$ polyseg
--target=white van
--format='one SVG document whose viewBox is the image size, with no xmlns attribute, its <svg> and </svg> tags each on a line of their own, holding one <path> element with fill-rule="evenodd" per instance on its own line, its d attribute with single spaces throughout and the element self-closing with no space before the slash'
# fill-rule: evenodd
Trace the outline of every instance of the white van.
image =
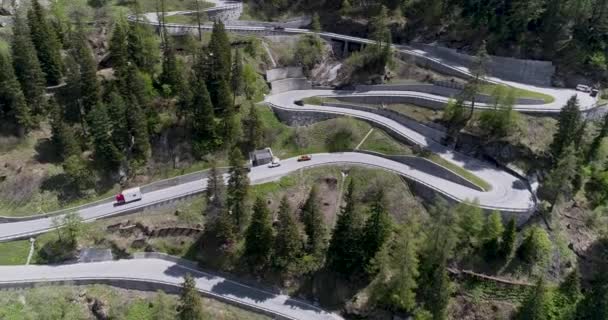
<svg viewBox="0 0 608 320">
<path fill-rule="evenodd" d="M 273 168 L 278 167 L 282 164 L 280 164 L 280 159 L 277 157 L 273 157 L 271 162 L 268 166 L 268 168 Z"/>
<path fill-rule="evenodd" d="M 586 85 L 585 85 L 580 84 L 576 86 L 576 90 L 578 91 L 587 92 L 591 92 L 591 87 L 590 87 Z"/>
<path fill-rule="evenodd" d="M 141 191 L 139 187 L 124 190 L 115 197 L 116 200 L 115 205 L 120 205 L 132 202 L 141 200 L 142 199 L 142 195 Z"/>
</svg>

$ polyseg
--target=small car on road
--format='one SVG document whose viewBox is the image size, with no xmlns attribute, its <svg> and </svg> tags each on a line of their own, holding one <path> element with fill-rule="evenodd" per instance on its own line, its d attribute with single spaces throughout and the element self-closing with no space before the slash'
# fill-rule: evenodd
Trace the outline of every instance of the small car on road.
<svg viewBox="0 0 608 320">
<path fill-rule="evenodd" d="M 312 159 L 312 156 L 310 155 L 302 155 L 298 157 L 297 161 L 299 162 L 304 161 L 308 161 Z"/>
<path fill-rule="evenodd" d="M 279 167 L 281 165 L 280 162 L 279 158 L 275 157 L 273 157 L 272 162 L 268 164 L 268 168 L 272 168 Z"/>
</svg>

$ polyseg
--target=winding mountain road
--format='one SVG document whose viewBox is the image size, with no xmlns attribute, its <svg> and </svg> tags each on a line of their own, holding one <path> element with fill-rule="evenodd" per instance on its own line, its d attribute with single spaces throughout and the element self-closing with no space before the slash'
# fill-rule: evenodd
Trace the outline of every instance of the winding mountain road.
<svg viewBox="0 0 608 320">
<path fill-rule="evenodd" d="M 479 160 L 455 152 L 440 144 L 437 137 L 443 134 L 426 127 L 410 127 L 374 113 L 341 107 L 297 105 L 293 102 L 312 96 L 398 96 L 409 95 L 446 102 L 447 98 L 426 93 L 407 91 L 374 91 L 358 92 L 323 90 L 294 90 L 266 97 L 265 102 L 273 108 L 288 112 L 310 113 L 322 113 L 359 118 L 372 123 L 406 139 L 412 143 L 426 148 L 448 161 L 469 171 L 490 184 L 491 190 L 481 191 L 417 169 L 402 163 L 377 156 L 352 152 L 325 154 L 314 154 L 311 161 L 298 162 L 296 158 L 285 159 L 279 168 L 253 167 L 249 175 L 252 183 L 257 184 L 276 180 L 300 170 L 329 165 L 371 167 L 393 172 L 431 189 L 455 201 L 477 200 L 480 207 L 515 214 L 527 215 L 534 209 L 535 201 L 525 182 L 506 172 Z M 25 284 L 72 281 L 77 282 L 101 282 L 105 281 L 143 283 L 158 287 L 179 285 L 185 272 L 195 274 L 198 288 L 202 293 L 284 319 L 342 319 L 338 316 L 324 311 L 307 303 L 294 300 L 284 295 L 278 295 L 201 272 L 178 262 L 150 258 L 52 266 L 0 266 L 0 288 Z M 206 187 L 207 179 L 202 179 L 146 193 L 141 201 L 115 207 L 112 203 L 105 203 L 77 210 L 86 222 L 164 203 L 203 192 Z M 573 94 L 578 94 L 583 109 L 591 108 L 595 103 L 595 99 L 570 89 L 546 88 L 489 78 L 491 82 L 500 83 L 524 89 L 545 93 L 554 97 L 555 101 L 549 104 L 514 106 L 517 110 L 537 112 L 557 112 Z M 53 229 L 52 218 L 46 217 L 27 221 L 0 223 L 0 242 L 28 238 Z M 395 44 L 394 49 L 411 55 L 435 61 L 464 75 L 471 74 L 465 67 L 454 65 L 429 55 L 425 52 Z M 268 27 L 244 26 L 232 26 L 227 24 L 227 31 L 270 32 Z M 366 39 L 328 33 L 319 33 L 324 37 L 346 40 L 361 43 L 372 43 Z M 312 32 L 305 29 L 286 28 L 277 33 L 284 34 L 303 34 Z M 138 22 L 158 25 L 156 14 L 145 14 L 146 19 Z M 220 0 L 212 0 L 217 5 L 230 10 L 236 3 Z M 192 26 L 167 24 L 167 28 L 195 28 Z M 212 26 L 206 25 L 204 29 L 209 30 Z"/>
</svg>

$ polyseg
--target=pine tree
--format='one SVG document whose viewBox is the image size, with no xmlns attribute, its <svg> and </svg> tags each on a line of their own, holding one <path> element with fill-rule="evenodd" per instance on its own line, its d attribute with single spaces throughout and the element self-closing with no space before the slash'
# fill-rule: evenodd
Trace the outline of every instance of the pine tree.
<svg viewBox="0 0 608 320">
<path fill-rule="evenodd" d="M 221 121 L 222 128 L 223 132 L 223 137 L 222 142 L 225 147 L 229 147 L 234 145 L 241 140 L 242 132 L 241 123 L 238 119 L 233 107 L 231 110 L 225 113 Z"/>
<path fill-rule="evenodd" d="M 582 123 L 577 97 L 573 96 L 568 101 L 566 105 L 561 109 L 558 120 L 558 129 L 553 136 L 553 140 L 550 146 L 551 153 L 556 163 L 562 158 L 562 154 L 565 149 L 575 141 L 576 137 L 576 133 L 578 133 Z"/>
<path fill-rule="evenodd" d="M 294 268 L 298 262 L 302 251 L 302 242 L 296 221 L 286 196 L 284 196 L 281 201 L 278 214 L 278 226 L 274 244 L 274 251 L 273 258 L 274 264 L 279 270 L 286 271 Z"/>
<path fill-rule="evenodd" d="M 127 23 L 124 19 L 119 19 L 114 25 L 114 29 L 109 44 L 110 58 L 114 72 L 114 73 L 119 81 L 124 81 L 127 77 L 129 57 L 129 52 L 128 33 L 129 27 Z"/>
<path fill-rule="evenodd" d="M 249 113 L 244 120 L 244 134 L 246 151 L 252 151 L 260 148 L 263 146 L 264 130 L 263 123 L 260 117 L 257 109 L 254 104 L 251 104 Z"/>
<path fill-rule="evenodd" d="M 307 252 L 315 257 L 319 259 L 325 247 L 326 237 L 326 229 L 324 220 L 320 209 L 318 206 L 318 201 L 317 190 L 315 186 L 313 186 L 305 203 L 302 208 L 301 215 L 307 237 Z"/>
<path fill-rule="evenodd" d="M 225 210 L 226 187 L 224 181 L 223 175 L 220 174 L 215 164 L 212 164 L 207 181 L 207 185 L 205 193 L 206 195 L 206 202 L 205 215 L 209 217 L 214 217 L 218 215 Z"/>
<path fill-rule="evenodd" d="M 127 33 L 128 49 L 128 60 L 133 63 L 140 70 L 149 74 L 154 73 L 154 68 L 159 59 L 159 46 L 153 33 L 147 25 L 139 23 L 129 25 Z"/>
<path fill-rule="evenodd" d="M 129 107 L 130 115 L 128 118 L 128 123 L 129 131 L 133 140 L 131 151 L 134 159 L 140 161 L 145 161 L 150 155 L 150 149 L 151 149 L 147 124 L 147 120 L 144 112 L 140 106 L 136 103 L 132 103 Z M 131 99 L 129 100 L 133 101 L 136 99 Z"/>
<path fill-rule="evenodd" d="M 233 105 L 237 104 L 236 103 L 236 96 L 243 94 L 244 90 L 243 67 L 243 63 L 241 55 L 241 50 L 237 49 L 235 52 L 234 61 L 232 66 L 231 87 L 233 94 Z"/>
<path fill-rule="evenodd" d="M 39 62 L 42 69 L 46 77 L 46 83 L 49 85 L 58 85 L 61 81 L 63 67 L 60 52 L 60 44 L 53 29 L 49 23 L 44 10 L 37 0 L 33 0 L 31 4 L 32 5 L 27 14 L 29 27 L 32 41 L 36 49 Z"/>
<path fill-rule="evenodd" d="M 560 152 L 560 156 L 554 168 L 550 172 L 542 187 L 542 193 L 548 200 L 552 206 L 556 204 L 561 197 L 567 197 L 573 194 L 575 190 L 574 181 L 578 173 L 579 165 L 577 155 L 573 142 Z"/>
<path fill-rule="evenodd" d="M 517 320 L 547 320 L 552 319 L 551 311 L 553 302 L 551 294 L 546 286 L 544 278 L 540 277 L 536 284 L 518 311 Z"/>
<path fill-rule="evenodd" d="M 476 203 L 463 202 L 465 203 L 458 204 L 454 209 L 458 221 L 460 242 L 463 244 L 465 252 L 471 248 L 478 248 L 482 241 L 482 234 L 484 227 L 484 217 L 481 208 L 480 209 Z"/>
<path fill-rule="evenodd" d="M 170 296 L 160 290 L 158 290 L 152 306 L 152 314 L 153 318 L 150 320 L 175 320 L 177 316 L 176 308 L 174 307 Z"/>
<path fill-rule="evenodd" d="M 200 295 L 196 288 L 196 284 L 194 278 L 188 273 L 184 278 L 184 282 L 182 285 L 182 292 L 180 298 L 180 305 L 178 309 L 178 319 L 183 320 L 202 320 L 207 319 L 207 315 L 205 314 L 201 300 Z"/>
<path fill-rule="evenodd" d="M 25 98 L 29 107 L 33 114 L 42 114 L 45 108 L 45 100 L 44 96 L 45 90 L 45 76 L 41 68 L 31 37 L 29 29 L 20 12 L 18 12 L 14 17 L 12 48 L 13 63 L 15 74 L 21 86 Z"/>
<path fill-rule="evenodd" d="M 520 248 L 519 253 L 522 259 L 534 265 L 540 265 L 542 266 L 546 264 L 550 258 L 552 248 L 552 244 L 546 231 L 538 226 L 534 226 L 527 231 L 527 235 L 524 239 Z"/>
<path fill-rule="evenodd" d="M 400 310 L 408 312 L 414 311 L 416 304 L 416 297 L 417 279 L 419 275 L 419 266 L 418 253 L 421 236 L 418 230 L 418 224 L 414 223 L 409 223 L 398 226 L 396 231 L 382 248 L 374 259 L 374 269 L 378 270 L 378 274 L 371 283 L 372 293 L 371 299 L 377 304 L 387 307 L 392 310 Z"/>
<path fill-rule="evenodd" d="M 608 319 L 608 276 L 604 273 L 606 272 L 598 271 L 591 281 L 591 287 L 585 295 L 582 301 L 578 304 L 575 319 L 594 320 L 603 320 Z"/>
<path fill-rule="evenodd" d="M 151 97 L 150 92 L 150 88 L 146 80 L 146 75 L 142 72 L 133 64 L 129 64 L 127 69 L 128 71 L 126 80 L 122 89 L 122 93 L 123 97 L 128 100 L 127 102 L 131 104 L 137 104 L 146 111 L 145 113 L 150 117 L 148 113 L 149 109 L 148 107 L 150 103 Z"/>
<path fill-rule="evenodd" d="M 485 40 L 478 49 L 478 50 L 469 69 L 469 70 L 473 78 L 467 82 L 462 93 L 463 98 L 470 101 L 470 112 L 467 119 L 467 122 L 472 118 L 474 113 L 476 100 L 479 93 L 484 82 L 487 71 L 487 66 L 489 62 L 489 56 L 487 52 Z"/>
<path fill-rule="evenodd" d="M 233 97 L 229 89 L 231 66 L 231 51 L 230 42 L 226 31 L 224 25 L 221 21 L 216 21 L 214 24 L 210 41 L 208 46 L 209 50 L 209 73 L 207 79 L 207 83 L 212 102 L 216 109 L 221 114 L 230 109 L 230 105 Z M 226 100 L 230 100 L 230 103 L 226 103 Z"/>
<path fill-rule="evenodd" d="M 122 155 L 113 143 L 111 135 L 111 123 L 108 117 L 106 109 L 103 104 L 100 103 L 93 107 L 87 116 L 87 121 L 93 141 L 94 153 L 94 157 L 100 168 L 110 171 L 114 171 L 119 167 L 123 159 Z"/>
<path fill-rule="evenodd" d="M 433 316 L 432 320 L 443 320 L 447 319 L 447 311 L 449 304 L 452 287 L 447 270 L 447 262 L 445 258 L 429 265 L 423 263 L 421 275 L 419 282 L 425 285 L 421 287 L 422 291 L 421 297 L 424 302 L 426 308 L 430 310 Z"/>
<path fill-rule="evenodd" d="M 311 30 L 314 32 L 321 32 L 321 26 L 320 19 L 318 13 L 315 12 L 313 15 L 311 25 Z"/>
<path fill-rule="evenodd" d="M 505 231 L 500 213 L 495 210 L 488 218 L 485 225 L 483 234 L 484 248 L 487 256 L 494 258 L 500 255 L 500 247 L 502 239 L 501 238 Z"/>
<path fill-rule="evenodd" d="M 505 259 L 509 257 L 513 252 L 517 238 L 516 222 L 514 218 L 511 218 L 504 231 L 502 235 L 501 254 Z"/>
<path fill-rule="evenodd" d="M 54 99 L 50 99 L 49 101 L 50 119 L 52 136 L 51 140 L 59 156 L 64 160 L 74 155 L 79 155 L 81 151 L 80 147 L 75 139 L 73 131 L 71 127 L 65 123 L 63 113 L 61 109 Z"/>
<path fill-rule="evenodd" d="M 370 209 L 370 216 L 366 222 L 363 231 L 363 236 L 362 243 L 364 251 L 363 254 L 365 264 L 368 264 L 385 243 L 390 234 L 392 226 L 390 217 L 386 208 L 386 202 L 383 189 L 380 189 L 375 196 Z"/>
<path fill-rule="evenodd" d="M 86 134 L 86 128 L 85 124 L 84 111 L 82 108 L 82 94 L 80 68 L 74 56 L 74 52 L 72 51 L 65 57 L 64 66 L 65 64 L 66 85 L 61 90 L 62 103 L 65 107 L 65 117 L 67 122 L 74 123 L 80 123 L 82 128 L 82 132 Z"/>
<path fill-rule="evenodd" d="M 192 111 L 191 124 L 193 135 L 193 143 L 195 154 L 199 157 L 207 153 L 216 149 L 218 142 L 213 106 L 210 99 L 204 79 L 198 76 L 194 76 L 192 80 L 191 91 L 193 95 L 192 95 L 189 109 Z"/>
<path fill-rule="evenodd" d="M 590 162 L 596 158 L 597 158 L 598 152 L 599 151 L 602 140 L 607 136 L 608 136 L 608 115 L 607 113 L 604 117 L 600 130 L 594 138 L 588 150 L 586 158 L 587 162 Z"/>
<path fill-rule="evenodd" d="M 577 269 L 573 269 L 560 284 L 554 296 L 554 303 L 559 313 L 558 319 L 575 319 L 576 307 L 582 296 L 581 290 L 580 275 Z"/>
<path fill-rule="evenodd" d="M 77 26 L 77 30 L 73 33 L 72 42 L 72 50 L 74 58 L 79 67 L 80 77 L 80 89 L 82 106 L 86 115 L 89 111 L 99 104 L 100 100 L 100 86 L 97 77 L 97 65 L 93 56 L 93 53 L 88 45 L 84 27 L 82 23 Z"/>
<path fill-rule="evenodd" d="M 258 270 L 262 269 L 268 264 L 273 244 L 273 231 L 270 213 L 263 199 L 258 197 L 255 202 L 251 219 L 251 223 L 247 229 L 245 237 L 245 244 L 244 255 L 250 262 L 252 267 Z"/>
<path fill-rule="evenodd" d="M 129 149 L 131 145 L 131 134 L 129 131 L 129 120 L 127 116 L 127 107 L 126 103 L 120 94 L 115 91 L 114 87 L 110 87 L 110 93 L 106 95 L 105 102 L 108 107 L 108 114 L 109 118 L 112 123 L 112 141 L 119 151 L 123 152 Z"/>
<path fill-rule="evenodd" d="M 363 258 L 362 237 L 362 231 L 361 219 L 357 214 L 355 209 L 354 188 L 354 180 L 350 180 L 344 200 L 344 206 L 342 206 L 335 227 L 334 227 L 327 253 L 327 259 L 329 268 L 345 275 L 350 275 L 360 271 L 364 264 Z"/>
<path fill-rule="evenodd" d="M 27 104 L 19 83 L 16 78 L 10 59 L 6 54 L 0 53 L 0 120 L 6 121 L 6 123 L 13 123 L 18 125 L 21 135 L 25 133 L 34 126 L 31 111 Z"/>
<path fill-rule="evenodd" d="M 171 39 L 167 35 L 167 39 L 165 42 L 165 46 L 163 52 L 162 70 L 161 74 L 159 78 L 161 84 L 168 86 L 171 90 L 171 94 L 174 95 L 178 94 L 181 92 L 183 85 L 182 72 L 180 69 L 177 58 L 175 48 Z"/>
<path fill-rule="evenodd" d="M 72 155 L 65 158 L 62 165 L 63 169 L 69 185 L 78 193 L 93 188 L 95 185 L 95 176 L 91 170 L 87 162 L 80 157 L 80 155 Z"/>
<path fill-rule="evenodd" d="M 229 177 L 227 189 L 227 205 L 233 217 L 235 225 L 238 231 L 242 230 L 247 220 L 247 214 L 245 202 L 246 200 L 249 188 L 249 179 L 242 153 L 238 148 L 234 148 L 230 155 L 230 164 Z"/>
<path fill-rule="evenodd" d="M 428 230 L 428 235 L 425 241 L 425 246 L 421 255 L 420 274 L 418 282 L 425 285 L 419 287 L 418 294 L 420 300 L 424 302 L 426 309 L 431 311 L 434 319 L 445 319 L 451 291 L 451 284 L 447 272 L 447 261 L 451 257 L 454 245 L 457 241 L 455 227 L 455 218 L 453 212 L 448 209 L 446 201 L 440 198 L 437 198 L 434 205 L 430 208 L 429 212 L 432 222 Z"/>
</svg>

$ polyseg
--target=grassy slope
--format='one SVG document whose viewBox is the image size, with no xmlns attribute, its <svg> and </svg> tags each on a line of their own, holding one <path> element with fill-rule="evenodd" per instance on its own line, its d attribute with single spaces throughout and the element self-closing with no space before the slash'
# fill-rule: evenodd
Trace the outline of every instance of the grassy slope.
<svg viewBox="0 0 608 320">
<path fill-rule="evenodd" d="M 0 243 L 0 265 L 18 265 L 25 264 L 26 262 L 30 247 L 30 243 L 29 240 L 19 240 L 21 241 L 6 242 Z"/>
<path fill-rule="evenodd" d="M 485 85 L 481 87 L 481 93 L 491 95 L 498 86 L 502 87 L 506 90 L 514 90 L 514 96 L 517 98 L 523 98 L 540 99 L 547 103 L 551 103 L 555 101 L 554 97 L 549 95 L 534 91 L 502 85 L 493 84 L 491 85 Z"/>
<path fill-rule="evenodd" d="M 82 296 L 83 293 L 87 297 L 96 298 L 107 304 L 110 318 L 114 319 L 135 320 L 152 319 L 156 293 L 125 290 L 101 285 L 77 286 L 76 287 L 62 286 L 41 287 L 26 290 L 10 291 L 0 291 L 0 318 L 8 320 L 27 319 L 88 319 L 92 316 Z M 260 315 L 214 300 L 206 298 L 201 298 L 203 306 L 207 319 L 256 320 L 269 319 L 268 317 Z M 171 307 L 176 308 L 178 304 L 178 297 L 170 294 L 167 299 Z"/>
</svg>

